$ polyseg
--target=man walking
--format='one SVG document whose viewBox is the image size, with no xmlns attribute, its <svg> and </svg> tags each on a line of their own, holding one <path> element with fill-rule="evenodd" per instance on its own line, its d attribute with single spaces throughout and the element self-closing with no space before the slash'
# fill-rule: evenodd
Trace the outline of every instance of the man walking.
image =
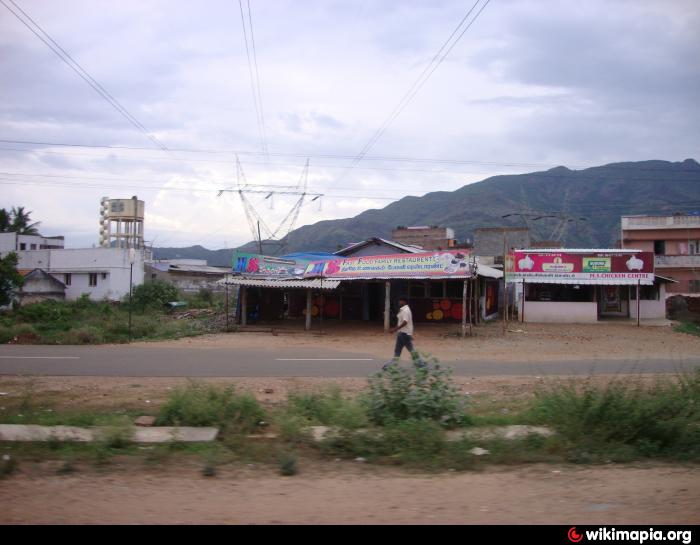
<svg viewBox="0 0 700 545">
<path fill-rule="evenodd" d="M 426 364 L 422 360 L 413 345 L 413 326 L 412 313 L 408 303 L 407 297 L 401 296 L 399 299 L 399 311 L 397 315 L 397 326 L 388 330 L 392 333 L 397 332 L 394 356 L 392 360 L 383 365 L 383 369 L 387 369 L 391 365 L 399 362 L 403 348 L 406 347 L 416 365 L 423 368 Z"/>
</svg>

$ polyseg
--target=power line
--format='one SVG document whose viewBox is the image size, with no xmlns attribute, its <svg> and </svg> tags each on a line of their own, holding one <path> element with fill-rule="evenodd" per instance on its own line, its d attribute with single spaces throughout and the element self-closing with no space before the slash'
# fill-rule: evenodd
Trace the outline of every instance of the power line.
<svg viewBox="0 0 700 545">
<path fill-rule="evenodd" d="M 360 162 L 398 116 L 410 102 L 449 54 L 465 33 L 479 16 L 490 0 L 487 0 L 469 23 L 465 26 L 461 32 L 449 47 L 448 45 L 455 35 L 465 23 L 481 0 L 477 0 L 469 10 L 437 52 L 420 75 L 392 111 L 382 124 L 354 158 L 351 164 L 341 178 L 345 176 L 356 164 Z M 448 47 L 446 51 L 442 54 L 446 47 Z"/>
<path fill-rule="evenodd" d="M 68 66 L 107 102 L 128 121 L 162 150 L 167 150 L 167 147 L 154 136 L 120 103 L 98 82 L 26 12 L 12 0 L 8 0 L 20 13 L 12 9 L 4 0 L 0 0 L 4 7 L 9 11 L 50 49 Z"/>
<path fill-rule="evenodd" d="M 475 165 L 520 168 L 545 168 L 549 169 L 562 165 L 555 163 L 532 163 L 509 161 L 485 161 L 469 159 L 409 157 L 393 156 L 365 156 L 362 161 L 439 164 L 448 165 Z M 153 151 L 153 149 L 144 147 L 54 142 L 0 139 L 0 143 L 20 145 L 116 150 L 125 151 Z M 212 150 L 187 148 L 169 148 L 170 155 L 162 157 L 185 161 L 196 161 L 189 158 L 176 158 L 171 156 L 174 152 L 205 154 L 230 154 L 259 156 L 263 153 L 247 150 L 223 149 Z M 568 164 L 571 169 L 596 169 L 648 171 L 650 172 L 667 171 L 668 167 L 652 168 L 643 166 L 625 165 L 590 165 Z M 271 157 L 310 158 L 321 160 L 342 160 L 353 159 L 354 156 L 342 154 L 281 153 L 269 153 Z M 700 167 L 690 169 L 675 169 L 674 172 L 700 173 Z M 42 150 L 27 149 L 25 150 L 7 150 L 12 151 L 55 153 Z M 572 170 L 571 173 L 580 176 L 579 170 Z M 235 161 L 217 161 L 210 162 L 235 163 Z M 560 173 L 551 173 L 552 176 L 562 177 Z"/>
<path fill-rule="evenodd" d="M 256 115 L 256 120 L 258 128 L 262 152 L 265 157 L 268 157 L 268 151 L 267 147 L 265 125 L 262 108 L 261 94 L 258 87 L 256 87 L 256 80 L 253 73 L 253 62 L 251 62 L 251 56 L 248 41 L 247 32 L 244 13 L 242 0 L 239 0 L 239 3 L 244 40 L 248 66 L 251 88 Z M 252 40 L 252 17 L 251 20 L 251 42 Z M 257 74 L 257 62 L 255 59 L 255 69 Z M 250 6 L 248 2 L 249 14 L 250 19 Z M 257 83 L 259 87 L 259 79 Z"/>
</svg>

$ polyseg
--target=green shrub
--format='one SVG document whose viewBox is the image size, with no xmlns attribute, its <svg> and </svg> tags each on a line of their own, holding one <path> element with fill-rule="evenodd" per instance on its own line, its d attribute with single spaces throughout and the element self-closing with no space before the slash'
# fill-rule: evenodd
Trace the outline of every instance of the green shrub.
<svg viewBox="0 0 700 545">
<path fill-rule="evenodd" d="M 666 456 L 688 458 L 700 458 L 700 369 L 693 374 L 679 376 L 677 383 L 659 380 L 649 386 L 632 379 L 617 379 L 604 388 L 596 387 L 589 381 L 580 388 L 575 382 L 537 392 L 535 404 L 530 414 L 532 420 L 552 426 L 569 442 L 573 449 L 596 458 L 596 454 L 613 448 L 630 453 L 629 447 L 640 457 Z"/>
<path fill-rule="evenodd" d="M 0 325 L 0 344 L 6 344 L 14 338 L 14 332 L 13 328 L 4 325 Z"/>
<path fill-rule="evenodd" d="M 258 425 L 265 417 L 264 411 L 257 401 L 254 396 L 246 393 L 242 394 L 236 393 L 233 386 L 221 387 L 194 382 L 190 382 L 186 387 L 181 387 L 172 392 L 160 411 L 157 421 L 159 425 L 206 426 L 217 426 L 235 431 L 248 432 L 254 431 Z"/>
<path fill-rule="evenodd" d="M 288 400 L 288 408 L 291 413 L 305 418 L 309 424 L 315 424 L 354 429 L 368 425 L 368 418 L 364 406 L 360 403 L 343 397 L 340 389 L 336 387 L 325 392 L 307 393 L 290 393 Z"/>
<path fill-rule="evenodd" d="M 166 303 L 178 300 L 179 296 L 179 291 L 172 283 L 156 280 L 133 287 L 132 296 L 133 305 L 143 309 L 148 307 L 155 308 L 162 308 Z M 128 294 L 124 299 L 128 304 Z"/>
<path fill-rule="evenodd" d="M 411 419 L 429 419 L 437 421 L 446 426 L 466 425 L 469 421 L 465 413 L 465 400 L 453 383 L 450 369 L 442 368 L 434 359 L 428 367 L 415 366 L 412 372 L 398 365 L 392 365 L 369 378 L 369 390 L 363 397 L 371 421 L 379 425 L 384 425 Z"/>
<path fill-rule="evenodd" d="M 284 476 L 292 476 L 298 474 L 298 461 L 297 457 L 293 454 L 287 453 L 282 453 L 279 457 L 278 462 L 280 474 Z"/>
<path fill-rule="evenodd" d="M 62 337 L 62 344 L 74 344 L 78 345 L 83 344 L 98 344 L 104 342 L 104 335 L 100 328 L 93 326 L 84 326 L 72 330 Z"/>
</svg>

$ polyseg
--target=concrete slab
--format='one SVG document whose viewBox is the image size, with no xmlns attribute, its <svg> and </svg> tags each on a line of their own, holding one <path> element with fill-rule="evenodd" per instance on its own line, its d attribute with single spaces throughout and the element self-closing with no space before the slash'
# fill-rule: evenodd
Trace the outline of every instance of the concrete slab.
<svg viewBox="0 0 700 545">
<path fill-rule="evenodd" d="M 43 442 L 51 440 L 82 442 L 98 441 L 105 430 L 110 428 L 82 428 L 66 426 L 9 425 L 0 425 L 0 441 L 18 441 L 27 442 L 34 441 Z M 203 428 L 187 427 L 154 427 L 150 428 L 133 428 L 131 441 L 137 443 L 163 443 L 172 441 L 183 442 L 210 442 L 215 440 L 218 435 L 218 429 L 210 427 Z"/>
<path fill-rule="evenodd" d="M 0 425 L 0 441 L 47 441 L 52 440 L 82 442 L 89 442 L 94 440 L 94 435 L 92 430 L 84 428 L 65 426 L 14 425 Z"/>
<path fill-rule="evenodd" d="M 549 437 L 555 434 L 554 430 L 541 426 L 513 425 L 508 426 L 499 426 L 461 430 L 452 430 L 447 432 L 446 437 L 447 441 L 459 441 L 465 438 L 481 440 L 490 439 L 498 439 L 513 440 L 522 439 L 530 435 L 536 435 L 544 437 Z"/>
</svg>

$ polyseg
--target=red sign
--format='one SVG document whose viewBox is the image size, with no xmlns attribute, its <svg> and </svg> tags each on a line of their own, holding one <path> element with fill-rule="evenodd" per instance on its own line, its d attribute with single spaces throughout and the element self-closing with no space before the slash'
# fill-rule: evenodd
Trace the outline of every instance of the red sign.
<svg viewBox="0 0 700 545">
<path fill-rule="evenodd" d="M 568 283 L 609 284 L 636 284 L 638 280 L 643 284 L 652 284 L 654 277 L 654 254 L 650 252 L 612 252 L 570 253 L 564 250 L 557 252 L 515 251 L 508 261 L 507 281 L 518 281 Z"/>
</svg>

